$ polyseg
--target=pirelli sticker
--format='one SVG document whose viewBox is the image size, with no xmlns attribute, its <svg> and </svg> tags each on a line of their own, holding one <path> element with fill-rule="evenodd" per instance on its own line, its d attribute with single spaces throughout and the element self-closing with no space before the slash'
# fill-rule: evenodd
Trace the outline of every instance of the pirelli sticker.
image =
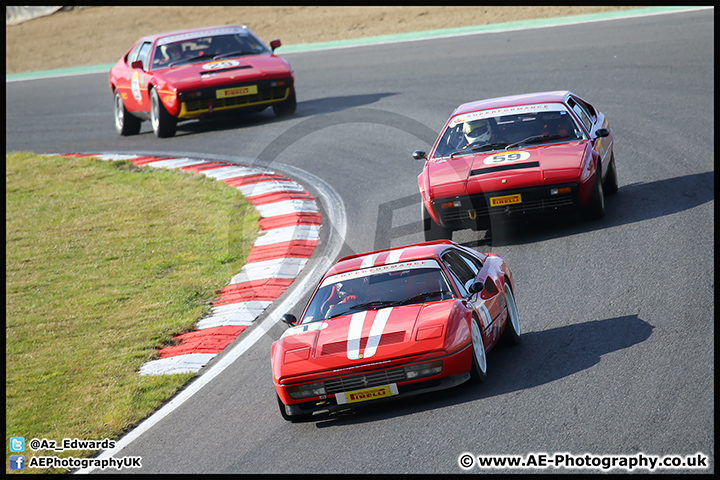
<svg viewBox="0 0 720 480">
<path fill-rule="evenodd" d="M 499 207 L 514 204 L 522 203 L 521 194 L 514 194 L 512 195 L 500 196 L 496 197 L 492 197 L 488 200 L 490 200 L 490 207 Z"/>
<path fill-rule="evenodd" d="M 398 395 L 397 384 L 390 384 L 388 385 L 346 392 L 338 393 L 336 395 L 336 400 L 338 404 L 346 404 L 366 401 Z"/>
<path fill-rule="evenodd" d="M 216 90 L 216 98 L 220 99 L 222 98 L 226 98 L 257 94 L 258 90 L 256 85 L 249 85 L 251 86 L 236 87 Z"/>
</svg>

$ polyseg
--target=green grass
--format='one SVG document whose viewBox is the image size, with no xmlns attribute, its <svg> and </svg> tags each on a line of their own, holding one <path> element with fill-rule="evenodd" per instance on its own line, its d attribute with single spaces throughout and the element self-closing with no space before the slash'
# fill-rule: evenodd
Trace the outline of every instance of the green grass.
<svg viewBox="0 0 720 480">
<path fill-rule="evenodd" d="M 173 336 L 193 329 L 193 324 L 208 312 L 216 295 L 241 269 L 259 232 L 257 211 L 235 188 L 206 177 L 172 170 L 140 168 L 128 162 L 101 161 L 97 159 L 42 156 L 26 153 L 6 154 L 6 441 L 12 436 L 60 441 L 65 438 L 88 440 L 115 439 L 150 414 L 195 375 L 139 376 L 139 367 L 157 356 L 157 346 L 169 345 Z M 25 458 L 42 455 L 83 457 L 95 454 L 91 451 L 33 452 L 26 447 Z M 25 472 L 38 473 L 50 472 L 26 468 Z M 9 473 L 9 449 L 6 445 Z"/>
</svg>

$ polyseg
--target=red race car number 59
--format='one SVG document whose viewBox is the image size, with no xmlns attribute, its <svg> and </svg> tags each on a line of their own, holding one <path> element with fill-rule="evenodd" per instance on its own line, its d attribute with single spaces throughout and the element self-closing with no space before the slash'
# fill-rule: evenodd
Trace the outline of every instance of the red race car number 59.
<svg viewBox="0 0 720 480">
<path fill-rule="evenodd" d="M 507 152 L 499 153 L 485 158 L 483 162 L 488 165 L 493 165 L 498 164 L 525 160 L 530 157 L 530 153 L 523 151 L 509 151 Z"/>
</svg>

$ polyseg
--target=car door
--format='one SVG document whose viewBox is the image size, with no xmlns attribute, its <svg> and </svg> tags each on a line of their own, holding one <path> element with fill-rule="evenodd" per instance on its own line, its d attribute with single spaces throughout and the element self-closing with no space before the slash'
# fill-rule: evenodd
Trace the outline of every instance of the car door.
<svg viewBox="0 0 720 480">
<path fill-rule="evenodd" d="M 601 168 L 603 172 L 607 171 L 608 163 L 610 158 L 609 154 L 611 150 L 612 142 L 612 136 L 596 138 L 597 130 L 601 128 L 608 128 L 608 123 L 606 118 L 602 113 L 598 112 L 588 103 L 576 96 L 570 95 L 568 99 L 568 104 L 580 120 L 587 131 L 593 145 L 593 149 L 596 151 L 601 162 Z"/>
<path fill-rule="evenodd" d="M 504 297 L 499 295 L 500 291 L 493 277 L 490 264 L 486 268 L 479 259 L 456 249 L 447 250 L 441 257 L 449 271 L 461 294 L 476 313 L 481 323 L 481 327 L 487 344 L 493 343 L 499 332 L 500 322 L 498 321 L 504 307 Z M 469 293 L 470 286 L 477 280 L 484 282 L 486 286 L 482 291 L 474 294 Z"/>
<path fill-rule="evenodd" d="M 147 72 L 149 68 L 150 55 L 152 50 L 152 43 L 148 41 L 144 41 L 141 45 L 137 52 L 137 56 L 134 60 L 129 58 L 129 64 L 131 68 L 130 88 L 132 100 L 129 104 L 134 106 L 133 110 L 146 112 L 150 112 L 150 105 L 149 92 L 147 87 L 150 76 Z M 132 68 L 132 64 L 138 61 L 142 62 L 142 68 Z"/>
</svg>

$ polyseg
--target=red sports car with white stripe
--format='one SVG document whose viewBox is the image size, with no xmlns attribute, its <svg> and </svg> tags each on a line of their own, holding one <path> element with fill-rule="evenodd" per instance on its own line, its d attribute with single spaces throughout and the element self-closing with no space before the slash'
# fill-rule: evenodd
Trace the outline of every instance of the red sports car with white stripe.
<svg viewBox="0 0 720 480">
<path fill-rule="evenodd" d="M 484 381 L 487 370 L 486 352 L 504 338 L 509 343 L 518 343 L 520 339 L 518 312 L 514 298 L 515 284 L 509 268 L 502 258 L 492 253 L 483 254 L 447 240 L 419 244 L 383 250 L 341 258 L 323 277 L 299 319 L 288 313 L 282 319 L 290 326 L 271 348 L 271 363 L 278 404 L 283 418 L 292 421 L 311 417 L 316 412 L 349 408 L 357 405 L 453 387 L 468 380 Z"/>
<path fill-rule="evenodd" d="M 288 62 L 273 53 L 281 44 L 280 40 L 273 40 L 268 47 L 245 26 L 219 26 L 178 31 L 152 35 L 139 39 L 112 68 L 109 75 L 109 83 L 114 99 L 115 128 L 123 136 L 139 134 L 142 120 L 150 120 L 155 134 L 159 137 L 175 136 L 178 121 L 194 119 L 226 113 L 259 112 L 272 105 L 276 116 L 292 115 L 296 109 L 296 101 L 293 72 Z"/>
<path fill-rule="evenodd" d="M 503 97 L 472 102 L 461 105 L 452 113 L 428 155 L 420 150 L 413 152 L 413 158 L 426 162 L 417 182 L 422 198 L 422 220 L 426 240 L 451 239 L 453 231 L 463 229 L 490 230 L 495 220 L 577 209 L 592 218 L 602 218 L 605 213 L 604 195 L 617 193 L 618 185 L 613 146 L 614 137 L 606 116 L 591 104 L 569 91 L 553 91 Z"/>
</svg>

